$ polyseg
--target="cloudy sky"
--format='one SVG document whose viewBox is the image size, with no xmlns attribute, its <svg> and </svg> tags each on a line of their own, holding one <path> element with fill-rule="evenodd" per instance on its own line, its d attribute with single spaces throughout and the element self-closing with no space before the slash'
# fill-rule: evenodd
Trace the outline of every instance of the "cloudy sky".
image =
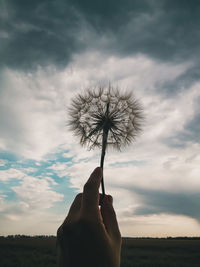
<svg viewBox="0 0 200 267">
<path fill-rule="evenodd" d="M 82 190 L 83 185 L 94 168 L 99 164 L 100 154 L 98 150 L 88 151 L 80 146 L 79 142 L 67 128 L 67 109 L 73 96 L 86 88 L 111 83 L 123 90 L 131 90 L 142 104 L 146 118 L 143 132 L 136 142 L 121 152 L 109 151 L 106 156 L 105 169 L 105 178 L 106 192 L 113 195 L 121 231 L 123 236 L 200 236 L 200 139 L 199 134 L 200 126 L 200 51 L 199 47 L 200 35 L 200 4 L 198 0 L 145 0 L 108 1 L 76 0 L 36 0 L 32 1 L 20 0 L 1 0 L 0 5 L 0 225 L 0 235 L 17 234 L 54 234 L 64 218 L 75 195 Z"/>
</svg>

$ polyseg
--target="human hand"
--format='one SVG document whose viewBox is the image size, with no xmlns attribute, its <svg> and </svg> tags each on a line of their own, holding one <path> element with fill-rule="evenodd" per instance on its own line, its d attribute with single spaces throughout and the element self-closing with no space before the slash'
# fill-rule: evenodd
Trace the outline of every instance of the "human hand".
<svg viewBox="0 0 200 267">
<path fill-rule="evenodd" d="M 98 167 L 93 172 L 84 187 L 83 193 L 78 194 L 74 200 L 69 211 L 68 215 L 61 226 L 59 228 L 57 234 L 59 267 L 120 267 L 121 240 L 121 236 L 118 225 L 115 212 L 112 203 L 112 196 L 106 195 L 102 198 L 100 209 L 99 205 L 100 196 L 99 192 L 99 188 L 102 177 L 102 169 Z"/>
</svg>

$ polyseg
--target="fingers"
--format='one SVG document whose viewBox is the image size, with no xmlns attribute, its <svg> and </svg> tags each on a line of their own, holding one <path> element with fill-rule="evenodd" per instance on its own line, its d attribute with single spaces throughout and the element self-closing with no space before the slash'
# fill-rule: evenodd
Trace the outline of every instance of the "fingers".
<svg viewBox="0 0 200 267">
<path fill-rule="evenodd" d="M 95 169 L 86 183 L 84 187 L 84 192 L 77 195 L 74 200 L 70 208 L 68 215 L 65 220 L 63 224 L 63 225 L 76 221 L 79 217 L 81 215 L 80 212 L 82 209 L 82 215 L 84 215 L 84 217 L 93 215 L 92 216 L 94 217 L 94 211 L 97 216 L 99 216 L 99 211 L 98 207 L 99 203 L 99 188 L 101 180 L 102 175 L 102 171 L 99 167 Z"/>
<path fill-rule="evenodd" d="M 119 229 L 117 220 L 115 211 L 113 207 L 113 200 L 111 196 L 107 195 L 105 195 L 103 201 L 102 200 L 101 212 L 104 224 L 106 229 L 108 233 L 113 239 L 117 239 L 117 240 L 121 239 L 120 229 L 119 231 Z"/>
<path fill-rule="evenodd" d="M 102 177 L 102 169 L 99 167 L 97 167 L 93 172 L 90 177 L 86 183 L 84 187 L 83 193 L 82 206 L 82 211 L 84 215 L 91 213 L 94 215 L 94 211 L 96 215 L 96 213 L 98 209 L 99 201 L 99 189 Z"/>
<path fill-rule="evenodd" d="M 65 220 L 64 223 L 64 224 L 68 222 L 70 222 L 76 219 L 76 218 L 80 211 L 81 207 L 82 199 L 82 195 L 84 194 L 80 193 L 75 197 L 75 198 L 70 208 L 68 215 Z"/>
</svg>

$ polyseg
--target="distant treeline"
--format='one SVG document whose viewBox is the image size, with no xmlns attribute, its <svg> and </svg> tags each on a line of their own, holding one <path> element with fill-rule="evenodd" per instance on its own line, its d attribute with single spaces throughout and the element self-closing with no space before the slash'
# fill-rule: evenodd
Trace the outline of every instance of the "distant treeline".
<svg viewBox="0 0 200 267">
<path fill-rule="evenodd" d="M 123 239 L 153 239 L 164 240 L 168 239 L 179 240 L 200 240 L 200 237 L 189 237 L 185 236 L 171 237 L 170 236 L 168 237 L 137 237 L 123 237 Z M 0 236 L 0 239 L 15 239 L 24 238 L 22 239 L 29 238 L 56 238 L 56 236 L 52 235 L 33 235 L 35 236 L 27 235 L 23 235 L 18 234 L 14 235 Z"/>
<path fill-rule="evenodd" d="M 16 235 L 0 236 L 0 239 L 11 239 L 26 238 L 56 238 L 56 236 L 52 235 L 36 235 L 32 236 L 28 235 L 24 235 L 16 234 Z"/>
<path fill-rule="evenodd" d="M 136 239 L 134 240 L 138 239 L 142 239 L 145 240 L 143 239 L 147 240 L 145 239 L 157 240 L 155 239 L 162 240 L 166 240 L 170 239 L 177 240 L 200 240 L 200 236 L 198 237 L 190 237 L 184 236 L 186 237 L 179 236 L 181 237 L 177 236 L 179 237 L 124 237 L 124 239 Z"/>
</svg>

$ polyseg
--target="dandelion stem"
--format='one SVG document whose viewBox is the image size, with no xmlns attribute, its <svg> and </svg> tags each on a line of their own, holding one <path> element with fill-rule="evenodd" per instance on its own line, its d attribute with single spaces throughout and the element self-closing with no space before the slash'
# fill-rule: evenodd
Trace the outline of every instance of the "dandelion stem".
<svg viewBox="0 0 200 267">
<path fill-rule="evenodd" d="M 106 151 L 107 139 L 108 135 L 108 131 L 103 130 L 102 146 L 101 158 L 100 167 L 102 168 L 102 172 L 103 172 L 104 160 Z M 104 197 L 105 193 L 105 189 L 104 184 L 103 173 L 102 176 L 101 184 L 102 190 L 102 194 Z"/>
<path fill-rule="evenodd" d="M 103 172 L 104 160 L 106 151 L 107 141 L 108 136 L 109 128 L 107 124 L 107 121 L 105 121 L 103 129 L 102 146 L 101 158 L 100 167 L 102 168 L 102 172 Z M 102 173 L 102 178 L 101 182 L 102 192 L 103 198 L 105 194 L 105 190 L 104 183 L 103 175 Z M 106 114 L 106 118 L 108 118 L 109 112 L 109 101 L 107 104 L 106 111 L 105 116 Z"/>
</svg>

